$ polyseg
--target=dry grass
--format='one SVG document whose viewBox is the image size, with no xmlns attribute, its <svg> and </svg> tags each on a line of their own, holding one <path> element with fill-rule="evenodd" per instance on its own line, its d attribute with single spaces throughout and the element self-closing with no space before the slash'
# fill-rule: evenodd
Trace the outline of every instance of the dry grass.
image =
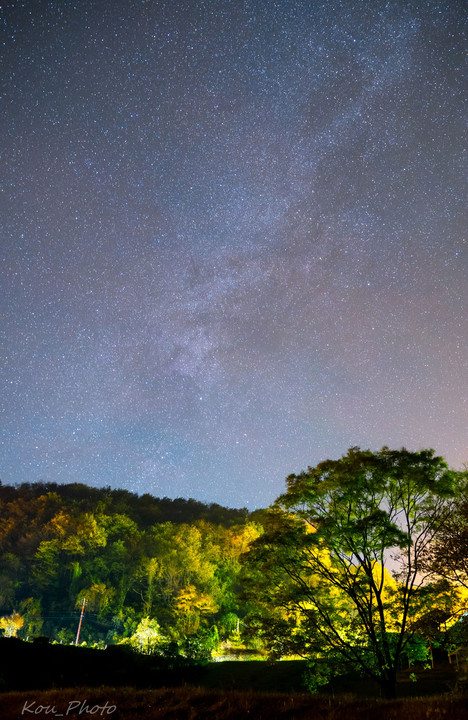
<svg viewBox="0 0 468 720">
<path fill-rule="evenodd" d="M 130 688 L 73 688 L 38 691 L 13 692 L 0 695 L 0 720 L 15 720 L 19 718 L 35 717 L 44 719 L 60 717 L 81 718 L 124 718 L 128 720 L 212 720 L 219 719 L 234 720 L 252 719 L 259 720 L 292 719 L 303 720 L 419 720 L 465 720 L 468 716 L 468 698 L 452 696 L 377 701 L 349 696 L 335 698 L 302 694 L 280 694 L 232 691 L 211 691 L 189 686 L 175 688 L 166 688 L 145 690 Z"/>
</svg>

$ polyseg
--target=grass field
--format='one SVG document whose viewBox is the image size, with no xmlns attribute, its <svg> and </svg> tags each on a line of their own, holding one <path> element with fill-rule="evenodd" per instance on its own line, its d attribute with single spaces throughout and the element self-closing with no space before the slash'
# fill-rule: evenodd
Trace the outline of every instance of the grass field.
<svg viewBox="0 0 468 720">
<path fill-rule="evenodd" d="M 391 701 L 374 700 L 349 696 L 313 696 L 301 693 L 290 694 L 208 690 L 189 686 L 177 688 L 164 688 L 148 690 L 129 688 L 76 688 L 5 693 L 0 696 L 0 719 L 9 720 L 31 717 L 46 719 L 59 717 L 92 718 L 110 717 L 114 720 L 121 718 L 128 720 L 212 720 L 216 719 L 237 720 L 249 719 L 264 720 L 286 719 L 291 720 L 410 720 L 465 720 L 468 716 L 468 698 L 454 696 L 402 699 Z"/>
</svg>

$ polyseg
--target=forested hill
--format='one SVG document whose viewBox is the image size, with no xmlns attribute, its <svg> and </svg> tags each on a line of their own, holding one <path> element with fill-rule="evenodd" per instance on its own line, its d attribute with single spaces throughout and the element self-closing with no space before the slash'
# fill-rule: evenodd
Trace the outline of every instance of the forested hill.
<svg viewBox="0 0 468 720">
<path fill-rule="evenodd" d="M 251 543 L 261 532 L 261 510 L 251 514 L 245 509 L 231 509 L 190 499 L 162 499 L 121 490 L 91 488 L 83 484 L 26 483 L 16 487 L 0 485 L 0 627 L 8 635 L 30 638 L 43 634 L 57 641 L 73 642 L 76 632 L 78 608 L 86 601 L 86 621 L 81 629 L 80 639 L 92 643 L 140 642 L 142 633 L 178 643 L 202 633 L 227 638 L 247 611 L 239 595 L 241 558 Z"/>
<path fill-rule="evenodd" d="M 142 529 L 148 528 L 157 523 L 169 522 L 176 523 L 191 523 L 201 520 L 228 528 L 245 522 L 250 519 L 259 519 L 260 511 L 249 513 L 247 509 L 232 509 L 214 503 L 206 504 L 196 500 L 179 498 L 171 499 L 166 497 L 156 498 L 149 494 L 140 495 L 123 489 L 99 488 L 90 487 L 81 483 L 62 484 L 52 483 L 25 483 L 15 486 L 3 485 L 0 481 L 0 502 L 8 504 L 12 502 L 26 503 L 33 502 L 42 496 L 55 495 L 60 501 L 62 508 L 84 512 L 99 511 L 110 515 L 123 514 L 129 517 Z"/>
</svg>

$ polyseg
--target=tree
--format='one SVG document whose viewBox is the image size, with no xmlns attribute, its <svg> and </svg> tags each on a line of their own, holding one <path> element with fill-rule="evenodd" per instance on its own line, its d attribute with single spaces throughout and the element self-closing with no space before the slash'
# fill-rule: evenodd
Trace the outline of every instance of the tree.
<svg viewBox="0 0 468 720">
<path fill-rule="evenodd" d="M 210 594 L 199 592 L 196 587 L 190 584 L 181 589 L 175 599 L 174 606 L 174 611 L 177 618 L 176 626 L 183 638 L 197 632 L 204 616 L 215 614 L 218 609 Z"/>
<path fill-rule="evenodd" d="M 128 641 L 129 644 L 141 652 L 147 654 L 151 654 L 159 646 L 163 647 L 166 640 L 160 631 L 159 625 L 156 620 L 148 617 L 143 617 L 138 625 L 136 630 Z"/>
<path fill-rule="evenodd" d="M 426 576 L 422 573 L 422 559 L 440 524 L 446 501 L 456 490 L 458 474 L 448 469 L 447 464 L 430 449 L 418 452 L 382 450 L 376 453 L 352 447 L 345 456 L 335 461 L 328 460 L 299 474 L 287 477 L 287 491 L 274 503 L 264 534 L 254 543 L 248 557 L 250 595 L 257 605 L 257 627 L 277 654 L 298 653 L 317 661 L 335 662 L 341 669 L 353 667 L 379 683 L 385 697 L 393 697 L 396 689 L 396 672 L 412 636 L 416 618 L 427 613 L 432 601 Z M 386 567 L 392 567 L 393 576 Z"/>
<path fill-rule="evenodd" d="M 218 583 L 215 575 L 216 567 L 216 548 L 211 538 L 211 526 L 204 523 L 197 525 L 165 523 L 153 527 L 149 535 L 150 556 L 139 570 L 144 589 L 144 608 L 149 611 L 149 602 L 154 613 L 166 624 L 180 614 L 176 606 L 176 599 L 187 586 L 196 588 L 196 592 L 211 595 L 217 591 Z M 217 604 L 213 600 L 212 607 Z"/>
<path fill-rule="evenodd" d="M 20 604 L 20 614 L 24 621 L 21 631 L 22 637 L 40 636 L 42 630 L 43 622 L 41 614 L 41 607 L 40 600 L 29 597 Z"/>
<path fill-rule="evenodd" d="M 460 496 L 450 502 L 449 511 L 445 515 L 433 543 L 429 546 L 425 559 L 425 565 L 427 569 L 455 584 L 468 589 L 468 488 L 466 484 Z"/>
<path fill-rule="evenodd" d="M 10 616 L 0 618 L 0 630 L 4 630 L 5 637 L 16 637 L 18 630 L 23 627 L 24 621 L 23 617 L 17 612 L 13 612 Z"/>
</svg>

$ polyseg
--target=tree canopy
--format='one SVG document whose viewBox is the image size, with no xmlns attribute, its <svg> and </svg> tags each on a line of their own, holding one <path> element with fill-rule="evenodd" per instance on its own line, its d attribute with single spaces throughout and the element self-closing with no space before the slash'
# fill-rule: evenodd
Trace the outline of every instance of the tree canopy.
<svg viewBox="0 0 468 720">
<path fill-rule="evenodd" d="M 87 606 L 79 640 L 94 643 L 125 643 L 145 653 L 196 653 L 205 658 L 224 641 L 227 650 L 247 644 L 276 658 L 301 655 L 311 663 L 309 687 L 325 683 L 330 675 L 357 670 L 378 682 L 386 696 L 394 695 L 397 669 L 407 663 L 428 658 L 428 648 L 443 639 L 449 652 L 465 642 L 467 622 L 458 622 L 468 607 L 467 529 L 468 525 L 467 473 L 455 472 L 431 450 L 411 452 L 404 449 L 373 452 L 353 447 L 340 459 L 326 461 L 288 478 L 286 490 L 269 509 L 250 513 L 187 500 L 160 499 L 117 490 L 88 488 L 84 485 L 24 484 L 16 488 L 0 485 L 0 632 L 25 638 L 44 635 L 65 643 L 74 643 L 80 607 Z"/>
<path fill-rule="evenodd" d="M 257 537 L 261 529 L 259 525 L 250 521 L 246 510 L 237 510 L 191 500 L 138 496 L 126 491 L 90 488 L 80 484 L 64 485 L 26 483 L 16 488 L 0 485 L 0 615 L 3 619 L 0 629 L 7 633 L 14 631 L 24 638 L 42 634 L 64 642 L 74 641 L 81 600 L 86 599 L 86 610 L 80 638 L 88 642 L 111 643 L 129 640 L 136 635 L 135 646 L 139 646 L 142 632 L 147 646 L 149 637 L 164 636 L 168 642 L 183 642 L 189 638 L 206 635 L 213 626 L 222 638 L 225 628 L 232 625 L 232 614 L 237 618 L 244 614 L 238 594 L 237 578 L 240 571 L 240 558 L 251 540 Z M 11 625 L 17 614 L 23 621 L 21 626 Z M 158 626 L 158 634 L 147 630 Z"/>
<path fill-rule="evenodd" d="M 249 557 L 251 594 L 261 609 L 256 616 L 257 627 L 278 654 L 296 652 L 317 661 L 334 659 L 337 665 L 353 666 L 380 683 L 385 696 L 391 696 L 395 693 L 396 673 L 402 653 L 409 653 L 418 622 L 432 607 L 427 575 L 424 571 L 424 558 L 445 515 L 446 501 L 457 492 L 459 475 L 431 450 L 410 452 L 405 449 L 394 451 L 385 447 L 378 453 L 353 447 L 339 461 L 328 460 L 287 479 L 287 491 L 274 503 L 265 533 L 253 544 Z M 456 603 L 456 592 L 447 590 L 452 605 Z"/>
<path fill-rule="evenodd" d="M 453 583 L 460 585 L 468 590 L 468 483 L 464 483 L 460 496 L 453 499 L 450 503 L 448 512 L 444 516 L 426 559 L 425 566 L 427 571 L 431 571 Z"/>
</svg>

